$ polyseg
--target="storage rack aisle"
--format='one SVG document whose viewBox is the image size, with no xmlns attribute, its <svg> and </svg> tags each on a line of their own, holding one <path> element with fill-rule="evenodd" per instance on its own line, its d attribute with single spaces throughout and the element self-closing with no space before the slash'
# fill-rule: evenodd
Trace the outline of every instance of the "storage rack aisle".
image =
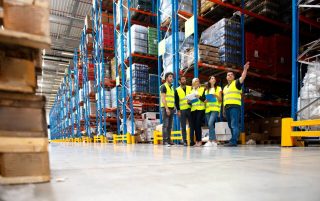
<svg viewBox="0 0 320 201">
<path fill-rule="evenodd" d="M 80 49 L 80 57 L 82 69 L 83 83 L 83 104 L 84 112 L 85 132 L 83 135 L 83 142 L 91 142 L 94 133 L 96 133 L 97 126 L 96 125 L 96 103 L 95 98 L 94 79 L 95 81 L 94 72 L 94 67 L 92 55 L 93 47 L 93 41 L 91 31 L 85 24 L 84 27 L 81 38 Z"/>
<path fill-rule="evenodd" d="M 107 142 L 112 141 L 112 133 L 116 132 L 115 126 L 117 126 L 117 117 L 116 113 L 117 109 L 111 107 L 111 93 L 110 88 L 115 87 L 115 80 L 112 80 L 111 75 L 110 61 L 113 56 L 114 58 L 114 33 L 112 7 L 112 1 L 93 0 L 92 17 L 92 21 L 93 27 L 92 31 L 93 35 L 94 51 L 93 59 L 95 67 L 95 79 L 96 99 L 97 103 L 96 112 L 97 118 L 96 120 L 98 128 L 97 129 L 97 136 L 93 137 L 95 142 Z"/>
<path fill-rule="evenodd" d="M 157 97 L 149 93 L 147 80 L 149 79 L 146 68 L 149 68 L 149 72 L 156 72 L 155 68 L 157 59 L 155 55 L 155 47 L 153 46 L 148 47 L 148 33 L 153 36 L 155 31 L 147 27 L 155 27 L 154 12 L 155 8 L 154 1 L 145 1 L 141 0 L 137 1 L 131 1 L 121 0 L 119 1 L 115 1 L 113 6 L 114 10 L 115 38 L 115 63 L 118 82 L 116 86 L 121 87 L 121 101 L 116 102 L 121 108 L 119 113 L 121 118 L 121 125 L 118 129 L 118 136 L 114 136 L 119 140 L 115 140 L 115 142 L 121 141 L 127 143 L 133 143 L 137 128 L 137 122 L 142 120 L 141 115 L 142 112 L 153 110 L 159 105 L 155 103 L 157 98 Z M 151 50 L 148 54 L 148 48 Z"/>
</svg>

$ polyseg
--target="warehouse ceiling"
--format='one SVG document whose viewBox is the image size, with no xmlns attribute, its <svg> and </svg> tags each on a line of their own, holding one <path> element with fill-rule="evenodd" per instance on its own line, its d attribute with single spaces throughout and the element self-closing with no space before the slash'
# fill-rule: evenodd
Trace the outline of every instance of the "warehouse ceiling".
<svg viewBox="0 0 320 201">
<path fill-rule="evenodd" d="M 79 47 L 81 32 L 83 28 L 85 16 L 91 12 L 91 6 L 92 0 L 51 0 L 50 19 L 50 34 L 52 42 L 51 49 L 47 49 L 43 50 L 43 64 L 42 75 L 38 75 L 38 85 L 37 94 L 45 95 L 47 99 L 46 109 L 49 110 L 52 106 L 54 102 L 58 88 L 64 75 L 65 70 L 68 66 L 70 62 L 73 62 L 73 53 L 75 48 Z"/>
</svg>

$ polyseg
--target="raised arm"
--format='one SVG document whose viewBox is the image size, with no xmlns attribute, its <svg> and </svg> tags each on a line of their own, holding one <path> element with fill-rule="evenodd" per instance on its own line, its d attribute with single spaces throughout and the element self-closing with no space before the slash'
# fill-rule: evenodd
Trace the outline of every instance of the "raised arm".
<svg viewBox="0 0 320 201">
<path fill-rule="evenodd" d="M 242 85 L 247 75 L 247 72 L 250 66 L 250 62 L 246 62 L 245 66 L 244 64 L 244 69 L 240 78 L 239 77 L 239 81 Z"/>
</svg>

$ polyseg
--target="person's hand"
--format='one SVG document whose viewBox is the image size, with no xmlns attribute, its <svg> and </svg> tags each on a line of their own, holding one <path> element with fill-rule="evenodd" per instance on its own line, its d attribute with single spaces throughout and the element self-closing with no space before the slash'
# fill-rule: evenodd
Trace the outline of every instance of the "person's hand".
<svg viewBox="0 0 320 201">
<path fill-rule="evenodd" d="M 177 111 L 178 118 L 179 117 L 181 116 L 181 112 L 179 111 Z"/>
<path fill-rule="evenodd" d="M 189 100 L 187 100 L 187 103 L 190 104 L 192 102 Z"/>
<path fill-rule="evenodd" d="M 166 112 L 167 116 L 170 116 L 171 112 L 170 109 L 166 109 Z"/>
<path fill-rule="evenodd" d="M 207 103 L 208 101 L 209 100 L 205 100 L 204 103 Z"/>
<path fill-rule="evenodd" d="M 197 95 L 194 97 L 198 98 L 201 96 Z"/>
<path fill-rule="evenodd" d="M 248 70 L 250 66 L 250 62 L 246 62 L 245 66 L 244 64 L 244 69 L 247 70 Z"/>
</svg>

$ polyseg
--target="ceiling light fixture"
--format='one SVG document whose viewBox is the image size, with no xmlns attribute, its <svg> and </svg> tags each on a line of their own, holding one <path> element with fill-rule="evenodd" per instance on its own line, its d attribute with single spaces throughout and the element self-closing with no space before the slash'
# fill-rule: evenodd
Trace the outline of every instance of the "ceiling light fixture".
<svg viewBox="0 0 320 201">
<path fill-rule="evenodd" d="M 70 52 L 61 52 L 62 55 L 73 56 L 74 54 Z"/>
</svg>

